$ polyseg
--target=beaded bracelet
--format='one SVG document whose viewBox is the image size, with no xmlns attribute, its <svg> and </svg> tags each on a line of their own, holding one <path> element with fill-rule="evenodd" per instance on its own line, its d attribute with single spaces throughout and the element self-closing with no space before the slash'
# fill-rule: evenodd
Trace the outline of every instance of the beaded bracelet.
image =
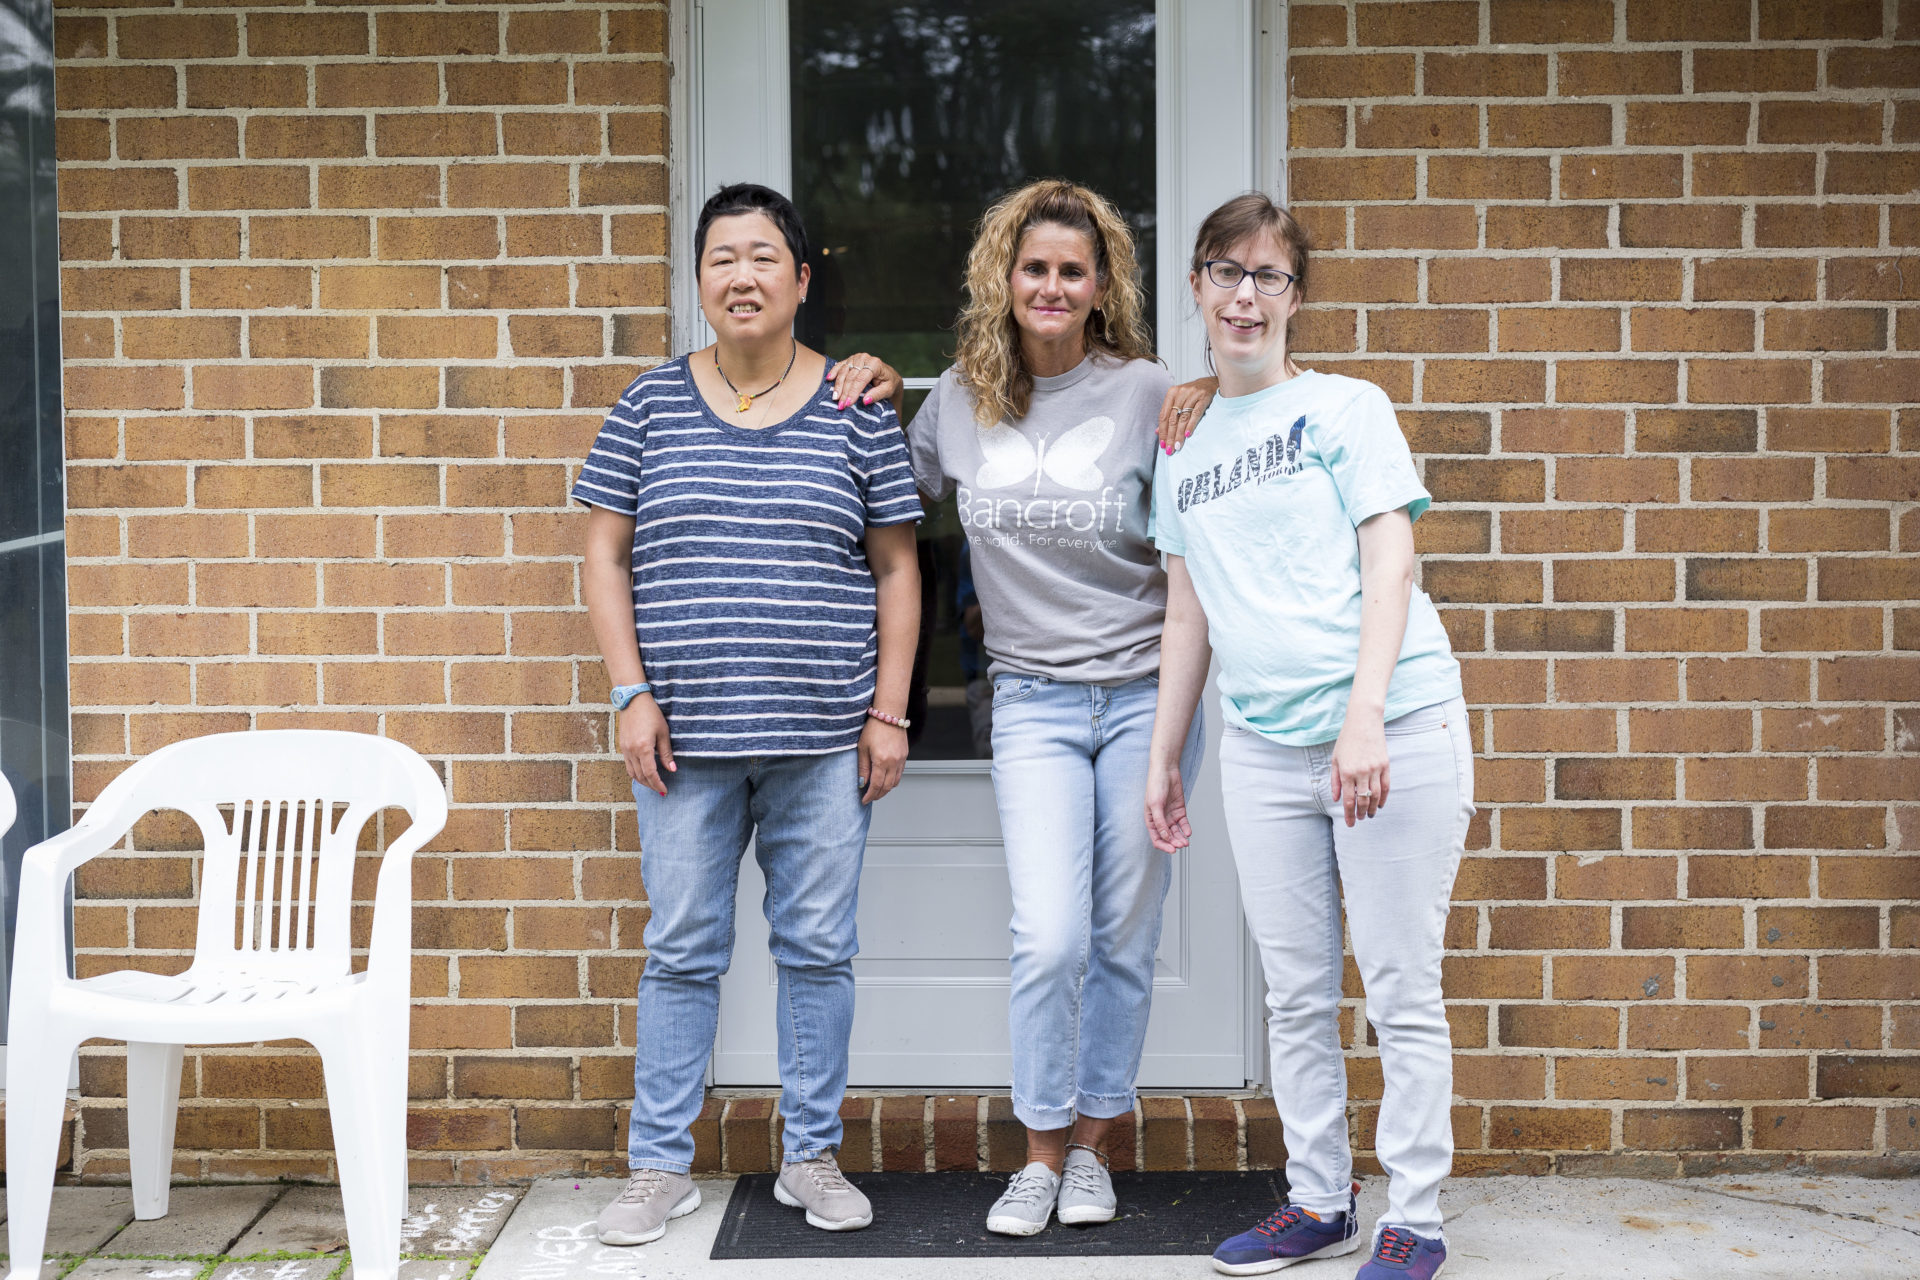
<svg viewBox="0 0 1920 1280">
<path fill-rule="evenodd" d="M 904 717 L 897 717 L 870 706 L 866 711 L 866 715 L 882 722 L 904 730 L 910 728 L 912 721 Z"/>
</svg>

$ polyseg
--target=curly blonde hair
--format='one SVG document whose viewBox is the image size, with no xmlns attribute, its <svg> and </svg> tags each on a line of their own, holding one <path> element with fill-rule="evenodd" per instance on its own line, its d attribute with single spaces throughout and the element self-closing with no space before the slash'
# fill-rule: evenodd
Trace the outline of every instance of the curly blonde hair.
<svg viewBox="0 0 1920 1280">
<path fill-rule="evenodd" d="M 1014 318 L 1010 280 L 1021 242 L 1027 232 L 1040 225 L 1056 225 L 1085 234 L 1094 248 L 1095 276 L 1104 293 L 1086 325 L 1084 337 L 1088 351 L 1123 360 L 1154 357 L 1145 319 L 1145 300 L 1131 231 L 1118 211 L 1105 199 L 1088 188 L 1057 179 L 1032 182 L 1002 198 L 985 212 L 967 261 L 966 287 L 969 298 L 959 317 L 956 365 L 959 378 L 973 396 L 976 420 L 985 425 L 1027 415 L 1035 382 L 1022 357 L 1019 328 Z"/>
</svg>

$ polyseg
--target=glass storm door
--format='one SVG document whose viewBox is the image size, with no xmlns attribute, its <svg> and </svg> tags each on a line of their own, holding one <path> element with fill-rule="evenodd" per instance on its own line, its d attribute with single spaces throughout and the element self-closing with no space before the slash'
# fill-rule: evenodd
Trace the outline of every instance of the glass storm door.
<svg viewBox="0 0 1920 1280">
<path fill-rule="evenodd" d="M 723 181 L 756 180 L 792 193 L 813 237 L 811 298 L 798 323 L 801 339 L 835 357 L 871 350 L 908 375 L 910 415 L 951 357 L 966 254 L 981 213 L 999 195 L 1035 177 L 1062 176 L 1100 190 L 1122 210 L 1136 233 L 1160 352 L 1180 377 L 1199 370 L 1201 343 L 1183 266 L 1195 226 L 1216 203 L 1256 183 L 1261 123 L 1254 86 L 1263 39 L 1251 0 L 929 0 L 908 4 L 869 0 L 708 0 L 692 7 L 683 33 L 685 122 L 674 164 L 686 214 Z M 865 1087 L 998 1088 L 1011 1078 L 1007 1018 L 1010 896 L 987 756 L 989 707 L 959 525 L 951 501 L 932 510 L 919 531 L 925 625 L 911 712 L 919 727 L 904 781 L 874 812 L 861 890 L 852 1084 Z M 1196 846 L 1176 859 L 1156 971 L 1155 1007 L 1139 1084 L 1151 1088 L 1240 1087 L 1248 1078 L 1251 983 L 1217 783 L 1218 714 L 1209 710 L 1209 760 L 1195 791 Z M 734 967 L 725 980 L 712 1080 L 719 1085 L 775 1084 L 775 972 L 766 952 L 762 878 L 750 855 L 742 867 Z M 675 318 L 677 350 L 706 343 L 681 252 Z"/>
</svg>

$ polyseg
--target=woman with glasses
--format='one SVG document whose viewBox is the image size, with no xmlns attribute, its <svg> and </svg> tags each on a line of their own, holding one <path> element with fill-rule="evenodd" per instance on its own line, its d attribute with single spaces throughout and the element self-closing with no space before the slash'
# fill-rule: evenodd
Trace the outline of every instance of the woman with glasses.
<svg viewBox="0 0 1920 1280">
<path fill-rule="evenodd" d="M 1132 235 L 1114 206 L 1089 189 L 1062 181 L 1040 181 L 1015 191 L 987 211 L 969 255 L 957 356 L 910 425 L 909 440 L 918 486 L 937 499 L 953 494 L 968 543 L 992 685 L 992 770 L 1013 896 L 1010 1016 L 1014 1111 L 1028 1131 L 1028 1161 L 988 1212 L 987 1229 L 1012 1236 L 1038 1233 L 1055 1213 L 1066 1223 L 1105 1223 L 1116 1213 L 1104 1146 L 1113 1121 L 1133 1111 L 1171 860 L 1155 852 L 1139 822 L 1154 713 L 1167 580 L 1146 534 L 1160 411 L 1204 398 L 1206 388 L 1180 392 L 1168 405 L 1169 375 L 1152 354 Z M 1203 737 L 1198 721 L 1184 725 L 1174 752 L 1187 779 L 1198 767 Z M 892 369 L 857 355 L 848 363 L 872 365 L 880 389 L 894 385 Z"/>
<path fill-rule="evenodd" d="M 1412 523 L 1430 504 L 1385 393 L 1366 381 L 1300 369 L 1288 355 L 1288 330 L 1308 277 L 1308 243 L 1296 221 L 1266 196 L 1248 193 L 1216 209 L 1200 227 L 1189 277 L 1219 377 L 1219 392 L 1186 447 L 1163 462 L 1155 481 L 1152 536 L 1166 557 L 1169 591 L 1145 812 L 1155 846 L 1170 853 L 1189 843 L 1182 758 L 1187 726 L 1217 651 L 1223 716 L 1222 787 L 1246 919 L 1260 950 L 1268 991 L 1271 1074 L 1287 1146 L 1290 1203 L 1215 1251 L 1217 1271 L 1246 1276 L 1357 1249 L 1359 1241 L 1337 1013 L 1342 991 L 1342 903 L 1380 1052 L 1385 1084 L 1374 1147 L 1389 1176 L 1389 1208 L 1377 1225 L 1362 1280 L 1431 1280 L 1445 1259 L 1437 1188 L 1451 1166 L 1451 1058 L 1440 965 L 1450 894 L 1471 817 L 1473 766 L 1458 667 L 1431 601 L 1414 585 Z"/>
</svg>

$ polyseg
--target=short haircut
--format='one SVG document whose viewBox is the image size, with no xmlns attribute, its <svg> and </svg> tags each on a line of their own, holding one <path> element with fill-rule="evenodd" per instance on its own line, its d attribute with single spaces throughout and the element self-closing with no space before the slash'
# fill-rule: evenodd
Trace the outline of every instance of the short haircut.
<svg viewBox="0 0 1920 1280">
<path fill-rule="evenodd" d="M 808 255 L 808 242 L 805 229 L 797 210 L 788 198 L 768 187 L 752 183 L 737 183 L 721 187 L 703 206 L 697 220 L 694 237 L 696 280 L 699 274 L 709 229 L 713 221 L 719 218 L 758 212 L 766 216 L 779 230 L 793 257 L 796 278 Z"/>
</svg>

